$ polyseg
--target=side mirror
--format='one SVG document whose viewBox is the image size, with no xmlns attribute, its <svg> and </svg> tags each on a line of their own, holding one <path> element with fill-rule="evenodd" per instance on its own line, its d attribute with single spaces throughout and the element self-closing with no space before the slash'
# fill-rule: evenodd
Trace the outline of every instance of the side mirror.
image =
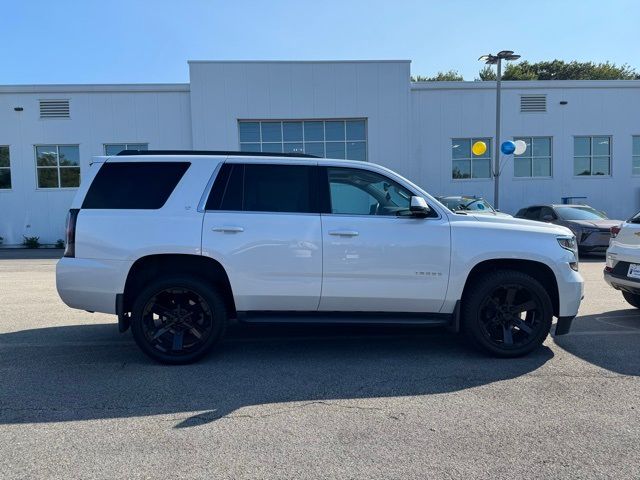
<svg viewBox="0 0 640 480">
<path fill-rule="evenodd" d="M 550 222 L 554 220 L 554 217 L 552 215 L 546 214 L 548 215 L 544 215 L 541 220 L 545 222 Z"/>
<path fill-rule="evenodd" d="M 419 196 L 411 196 L 410 201 L 410 211 L 413 216 L 420 217 L 425 217 L 430 214 L 431 210 L 424 198 Z"/>
</svg>

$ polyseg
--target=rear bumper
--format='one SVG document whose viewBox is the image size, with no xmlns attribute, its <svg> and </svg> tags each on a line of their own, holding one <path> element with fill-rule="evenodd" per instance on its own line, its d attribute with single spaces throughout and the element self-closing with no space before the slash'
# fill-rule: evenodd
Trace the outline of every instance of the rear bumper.
<svg viewBox="0 0 640 480">
<path fill-rule="evenodd" d="M 84 310 L 114 314 L 116 313 L 116 295 L 123 292 L 126 279 L 131 263 L 126 261 L 68 258 L 63 258 L 57 262 L 56 271 L 56 284 L 59 296 L 68 307 Z"/>
<path fill-rule="evenodd" d="M 614 288 L 618 290 L 626 291 L 630 293 L 636 294 L 640 294 L 640 281 L 631 279 L 627 277 L 620 276 L 605 270 L 604 273 L 604 278 L 607 284 Z"/>
</svg>

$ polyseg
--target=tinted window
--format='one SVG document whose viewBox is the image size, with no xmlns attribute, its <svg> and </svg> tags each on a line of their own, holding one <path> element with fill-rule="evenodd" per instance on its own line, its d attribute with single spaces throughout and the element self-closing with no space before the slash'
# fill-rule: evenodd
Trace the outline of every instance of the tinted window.
<svg viewBox="0 0 640 480">
<path fill-rule="evenodd" d="M 137 162 L 133 163 L 117 162 L 108 162 L 101 167 L 89 189 L 83 203 L 82 208 L 87 209 L 158 209 L 163 206 L 190 165 L 188 162 Z"/>
<path fill-rule="evenodd" d="M 225 164 L 221 170 L 215 182 L 206 206 L 207 210 L 221 210 L 266 212 L 311 213 L 318 212 L 315 188 L 314 189 L 316 167 L 292 165 L 238 164 Z"/>
<path fill-rule="evenodd" d="M 540 216 L 541 207 L 530 207 L 532 208 L 528 208 L 524 216 L 526 219 L 535 220 L 539 220 Z"/>
<path fill-rule="evenodd" d="M 557 209 L 560 216 L 565 220 L 598 220 L 607 219 L 606 215 L 590 207 L 585 206 L 583 207 L 558 207 Z"/>
<path fill-rule="evenodd" d="M 549 216 L 553 219 L 555 220 L 556 218 L 556 216 L 554 212 L 551 208 L 547 207 L 542 207 L 540 213 L 540 219 L 544 219 L 544 217 Z"/>
<path fill-rule="evenodd" d="M 331 213 L 337 214 L 394 216 L 409 211 L 411 192 L 394 181 L 377 173 L 365 170 L 342 168 L 328 168 L 327 173 L 330 187 L 331 205 Z"/>
<path fill-rule="evenodd" d="M 281 212 L 310 213 L 315 211 L 312 193 L 312 179 L 313 167 L 289 165 L 245 165 L 244 180 L 243 210 L 248 211 Z"/>
</svg>

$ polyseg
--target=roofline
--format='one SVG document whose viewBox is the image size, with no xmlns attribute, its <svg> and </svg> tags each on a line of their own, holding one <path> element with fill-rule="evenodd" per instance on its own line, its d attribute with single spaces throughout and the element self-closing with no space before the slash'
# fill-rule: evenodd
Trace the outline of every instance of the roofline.
<svg viewBox="0 0 640 480">
<path fill-rule="evenodd" d="M 640 88 L 640 80 L 530 80 L 526 81 L 501 81 L 501 90 L 543 89 L 594 88 Z M 496 81 L 429 81 L 427 82 L 411 82 L 411 91 L 432 90 L 496 90 Z"/>
<path fill-rule="evenodd" d="M 233 151 L 218 151 L 196 150 L 124 150 L 115 155 L 116 157 L 121 156 L 237 156 L 260 157 L 272 157 L 297 158 L 320 158 L 314 155 L 301 153 L 287 153 L 265 152 Z"/>
<path fill-rule="evenodd" d="M 167 84 L 139 83 L 141 84 L 52 84 L 8 85 L 0 85 L 0 94 L 3 93 L 100 93 L 143 92 L 190 92 L 190 83 Z"/>
<path fill-rule="evenodd" d="M 392 59 L 388 60 L 188 60 L 187 64 L 336 64 L 359 63 L 395 63 L 410 64 L 412 60 L 400 59 L 395 60 Z"/>
</svg>

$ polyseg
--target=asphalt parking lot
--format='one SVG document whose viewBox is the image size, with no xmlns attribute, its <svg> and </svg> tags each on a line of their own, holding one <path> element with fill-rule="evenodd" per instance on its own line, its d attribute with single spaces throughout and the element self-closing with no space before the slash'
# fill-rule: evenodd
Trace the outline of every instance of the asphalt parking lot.
<svg viewBox="0 0 640 480">
<path fill-rule="evenodd" d="M 13 259 L 10 253 L 0 255 L 0 478 L 355 478 L 640 478 L 640 314 L 602 281 L 602 259 L 590 259 L 580 265 L 586 280 L 586 298 L 570 335 L 546 340 L 544 348 L 525 358 L 512 360 L 490 359 L 469 349 L 454 336 L 442 331 L 390 328 L 275 328 L 234 326 L 221 348 L 201 363 L 180 368 L 155 365 L 138 351 L 129 333 L 120 336 L 113 316 L 69 310 L 55 292 L 54 258 Z"/>
</svg>

